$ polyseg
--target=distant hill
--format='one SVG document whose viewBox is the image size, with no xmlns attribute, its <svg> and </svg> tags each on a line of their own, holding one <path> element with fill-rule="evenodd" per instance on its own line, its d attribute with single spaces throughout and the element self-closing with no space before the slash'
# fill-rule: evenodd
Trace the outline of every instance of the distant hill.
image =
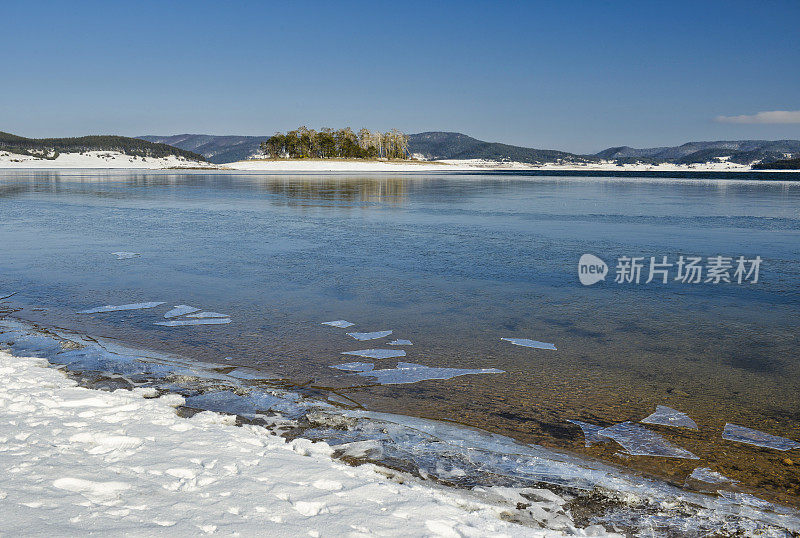
<svg viewBox="0 0 800 538">
<path fill-rule="evenodd" d="M 594 155 L 596 157 L 607 160 L 613 160 L 619 163 L 631 163 L 635 162 L 688 164 L 715 161 L 725 157 L 731 162 L 742 164 L 750 164 L 756 161 L 773 161 L 785 158 L 788 155 L 800 154 L 800 140 L 790 140 L 769 141 L 761 140 L 744 140 L 735 141 L 690 142 L 679 146 L 648 148 L 638 149 L 626 146 L 609 148 Z"/>
<path fill-rule="evenodd" d="M 181 134 L 169 136 L 157 136 L 151 135 L 139 137 L 140 139 L 172 146 L 201 154 L 210 162 L 219 164 L 245 160 L 259 153 L 259 144 L 268 139 L 270 135 L 260 136 L 221 136 L 197 134 Z"/>
<path fill-rule="evenodd" d="M 536 149 L 493 142 L 485 142 L 460 133 L 452 132 L 425 132 L 409 135 L 409 151 L 426 159 L 479 159 L 533 163 L 614 161 L 620 164 L 637 162 L 657 164 L 662 163 L 687 164 L 713 162 L 725 159 L 735 163 L 748 165 L 755 162 L 770 162 L 800 156 L 800 140 L 765 141 L 761 140 L 691 142 L 679 146 L 636 149 L 626 146 L 609 148 L 593 155 L 583 155 L 555 150 Z M 223 136 L 192 134 L 169 136 L 144 136 L 140 139 L 169 145 L 201 154 L 212 163 L 221 163 L 244 160 L 258 154 L 260 143 L 270 136 Z"/>
<path fill-rule="evenodd" d="M 752 169 L 769 170 L 800 170 L 800 158 L 795 158 L 793 159 L 786 159 L 753 165 Z"/>
<path fill-rule="evenodd" d="M 597 161 L 595 157 L 589 157 L 561 151 L 536 149 L 491 142 L 481 141 L 460 133 L 450 132 L 426 132 L 409 135 L 409 151 L 413 154 L 421 155 L 427 159 L 482 159 L 498 161 L 511 161 L 529 163 L 539 163 L 563 161 L 578 162 Z"/>
<path fill-rule="evenodd" d="M 142 139 L 108 135 L 96 135 L 72 138 L 50 138 L 36 139 L 23 137 L 0 131 L 0 151 L 49 159 L 53 159 L 61 153 L 79 153 L 87 151 L 114 151 L 133 156 L 159 158 L 171 156 L 183 157 L 190 160 L 202 161 L 206 160 L 202 155 L 164 144 L 147 141 Z"/>
</svg>

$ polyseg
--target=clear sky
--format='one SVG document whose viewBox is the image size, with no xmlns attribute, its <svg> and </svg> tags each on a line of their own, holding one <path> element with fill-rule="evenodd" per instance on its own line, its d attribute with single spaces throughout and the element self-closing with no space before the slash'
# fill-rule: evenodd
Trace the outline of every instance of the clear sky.
<svg viewBox="0 0 800 538">
<path fill-rule="evenodd" d="M 397 128 L 410 133 L 432 130 L 460 131 L 480 139 L 536 147 L 591 153 L 616 144 L 640 147 L 677 144 L 692 140 L 800 138 L 800 0 L 765 1 L 503 2 L 231 2 L 135 1 L 2 2 L 0 15 L 0 130 L 31 137 L 101 134 L 129 135 L 194 133 L 266 135 L 304 125 L 311 127 Z"/>
</svg>

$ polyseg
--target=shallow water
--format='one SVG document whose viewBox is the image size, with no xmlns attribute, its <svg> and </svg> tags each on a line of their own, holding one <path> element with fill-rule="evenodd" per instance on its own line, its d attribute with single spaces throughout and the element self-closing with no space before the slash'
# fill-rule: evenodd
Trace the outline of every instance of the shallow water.
<svg viewBox="0 0 800 538">
<path fill-rule="evenodd" d="M 800 441 L 800 363 L 796 354 L 800 307 L 800 183 L 649 179 L 444 175 L 376 176 L 250 174 L 0 171 L 0 296 L 17 291 L 6 303 L 21 308 L 16 317 L 202 359 L 265 369 L 300 384 L 339 388 L 368 409 L 457 421 L 546 446 L 565 448 L 651 473 L 681 485 L 695 467 L 708 467 L 767 497 L 798 505 L 798 454 L 762 449 L 721 439 L 727 422 Z M 615 284 L 613 272 L 618 256 L 682 256 L 760 256 L 764 259 L 758 284 Z M 404 361 L 429 367 L 504 371 L 407 384 L 377 385 L 374 378 L 331 368 L 344 362 L 341 353 L 366 347 L 345 333 L 390 330 L 391 337 L 368 341 L 371 348 L 382 348 L 393 339 L 411 339 Z M 582 431 L 569 418 L 604 426 L 647 418 L 661 404 L 685 413 L 698 424 L 698 431 L 651 425 L 666 441 L 701 458 L 697 460 L 622 455 L 614 442 L 585 447 Z M 229 324 L 163 326 L 164 314 L 179 304 L 230 315 Z M 577 281 L 577 261 L 583 253 L 594 253 L 610 265 L 607 280 L 586 288 Z M 78 315 L 101 306 L 165 301 L 157 308 Z M 500 338 L 522 338 L 555 344 L 556 351 L 514 346 Z M 374 370 L 395 369 L 398 359 L 376 359 Z M 340 318 L 356 324 L 346 330 L 321 324 Z M 118 260 L 114 252 L 140 252 L 139 257 Z"/>
</svg>

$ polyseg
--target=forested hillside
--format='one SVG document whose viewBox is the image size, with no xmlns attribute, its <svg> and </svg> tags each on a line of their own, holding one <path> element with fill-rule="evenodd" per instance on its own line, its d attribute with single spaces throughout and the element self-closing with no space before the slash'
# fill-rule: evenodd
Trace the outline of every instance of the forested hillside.
<svg viewBox="0 0 800 538">
<path fill-rule="evenodd" d="M 0 131 L 0 151 L 6 151 L 17 154 L 49 159 L 55 159 L 61 153 L 79 153 L 89 151 L 114 151 L 133 156 L 158 158 L 172 156 L 183 157 L 190 160 L 207 161 L 202 155 L 189 151 L 164 144 L 147 141 L 142 139 L 108 135 L 96 135 L 72 138 L 52 138 L 36 139 L 23 137 Z"/>
</svg>

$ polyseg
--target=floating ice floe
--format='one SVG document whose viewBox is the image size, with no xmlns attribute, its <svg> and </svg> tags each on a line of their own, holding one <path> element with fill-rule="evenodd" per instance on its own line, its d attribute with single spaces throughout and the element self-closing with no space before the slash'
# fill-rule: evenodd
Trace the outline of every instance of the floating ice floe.
<svg viewBox="0 0 800 538">
<path fill-rule="evenodd" d="M 197 312 L 201 309 L 186 305 L 177 305 L 162 316 L 167 319 L 174 317 L 180 316 L 186 314 L 190 314 L 194 312 Z"/>
<path fill-rule="evenodd" d="M 692 429 L 698 429 L 697 425 L 687 414 L 665 406 L 658 405 L 654 413 L 639 422 L 649 424 L 662 425 L 685 428 Z"/>
<path fill-rule="evenodd" d="M 695 468 L 689 476 L 688 478 L 707 483 L 712 484 L 733 483 L 737 483 L 737 481 L 731 479 L 706 467 L 701 468 Z"/>
<path fill-rule="evenodd" d="M 154 324 L 158 325 L 172 327 L 177 326 L 200 325 L 227 324 L 231 322 L 231 318 L 206 318 L 204 319 L 190 319 L 174 320 L 162 322 L 157 322 Z"/>
<path fill-rule="evenodd" d="M 504 373 L 504 371 L 496 369 L 469 369 L 429 367 L 419 364 L 399 362 L 396 368 L 376 370 L 371 369 L 359 372 L 357 375 L 372 377 L 376 379 L 379 384 L 404 384 L 413 383 L 426 380 L 445 380 L 464 375 L 477 374 Z"/>
<path fill-rule="evenodd" d="M 598 431 L 597 435 L 611 439 L 620 444 L 628 455 L 639 455 L 656 456 L 691 459 L 700 459 L 687 450 L 673 445 L 664 440 L 660 435 L 632 422 L 624 422 Z"/>
<path fill-rule="evenodd" d="M 413 344 L 410 340 L 402 339 L 397 339 L 387 343 L 389 344 L 387 345 L 402 346 L 409 345 L 413 345 Z"/>
<path fill-rule="evenodd" d="M 215 312 L 203 311 L 198 313 L 190 314 L 186 317 L 191 318 L 197 318 L 201 319 L 210 318 L 226 318 L 230 315 Z"/>
<path fill-rule="evenodd" d="M 555 345 L 550 343 L 546 343 L 529 339 L 521 338 L 501 338 L 501 340 L 507 341 L 515 345 L 534 348 L 541 349 L 556 350 Z"/>
<path fill-rule="evenodd" d="M 332 366 L 332 368 L 349 371 L 358 372 L 364 372 L 372 370 L 375 366 L 371 363 L 354 362 L 348 363 Z"/>
<path fill-rule="evenodd" d="M 129 259 L 141 256 L 141 253 L 120 251 L 121 252 L 112 252 L 111 254 L 115 256 L 119 260 L 125 259 Z"/>
<path fill-rule="evenodd" d="M 356 324 L 349 322 L 345 320 L 336 320 L 334 321 L 323 322 L 320 324 L 341 328 L 347 328 L 352 326 Z"/>
<path fill-rule="evenodd" d="M 153 308 L 166 303 L 163 302 L 147 302 L 143 303 L 138 303 L 118 305 L 107 305 L 100 307 L 77 312 L 80 314 L 84 314 L 99 313 L 130 310 L 145 309 Z"/>
<path fill-rule="evenodd" d="M 361 341 L 377 339 L 385 337 L 391 335 L 393 331 L 391 330 L 385 330 L 387 331 L 365 332 L 360 332 L 346 333 L 347 335 L 352 337 L 357 340 Z"/>
<path fill-rule="evenodd" d="M 359 356 L 362 357 L 376 359 L 385 359 L 389 358 L 402 357 L 406 356 L 406 352 L 404 350 L 384 349 L 363 349 L 365 350 L 360 350 L 344 352 L 342 354 Z"/>
<path fill-rule="evenodd" d="M 727 422 L 722 435 L 723 439 L 752 445 L 784 451 L 800 448 L 800 443 L 787 438 L 772 435 L 756 430 L 733 424 Z"/>
<path fill-rule="evenodd" d="M 580 427 L 583 432 L 585 440 L 585 446 L 588 447 L 598 443 L 605 443 L 610 442 L 608 438 L 598 435 L 598 432 L 604 429 L 604 427 L 595 425 L 578 420 L 571 420 L 570 418 L 569 422 Z"/>
</svg>

